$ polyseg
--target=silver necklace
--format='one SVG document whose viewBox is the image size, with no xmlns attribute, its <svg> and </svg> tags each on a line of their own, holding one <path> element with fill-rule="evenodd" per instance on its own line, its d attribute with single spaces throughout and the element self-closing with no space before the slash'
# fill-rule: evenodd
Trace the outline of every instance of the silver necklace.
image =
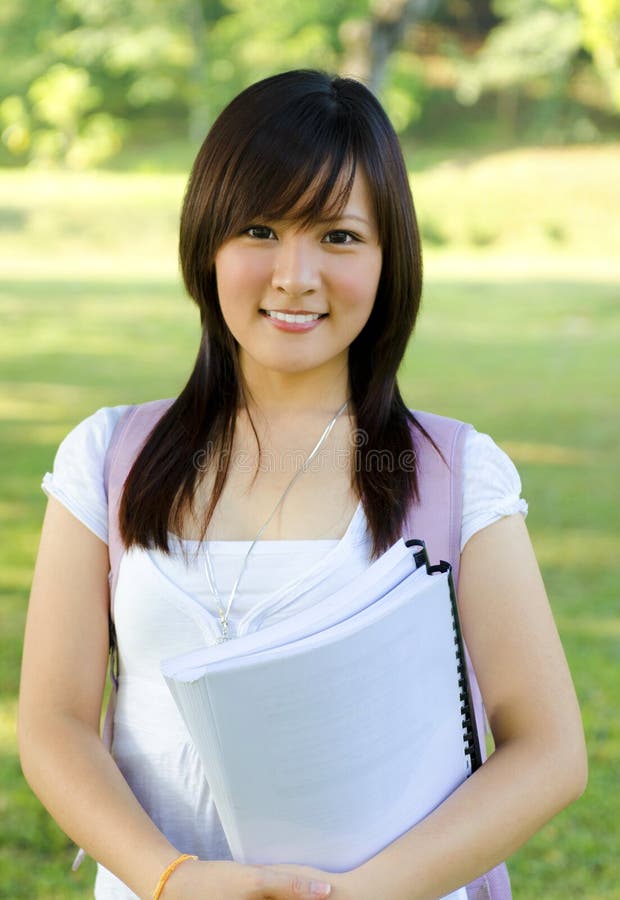
<svg viewBox="0 0 620 900">
<path fill-rule="evenodd" d="M 216 643 L 221 643 L 229 640 L 228 627 L 229 617 L 240 581 L 246 569 L 249 557 L 256 544 L 295 483 L 308 469 L 312 461 L 327 439 L 339 417 L 349 404 L 347 399 L 330 421 L 308 457 L 295 473 L 274 507 L 272 511 L 257 533 L 246 553 L 240 570 L 235 581 L 226 607 L 224 607 L 220 593 L 216 585 L 212 563 L 208 548 L 208 542 L 205 540 L 205 571 L 211 592 L 216 601 L 221 634 Z"/>
</svg>

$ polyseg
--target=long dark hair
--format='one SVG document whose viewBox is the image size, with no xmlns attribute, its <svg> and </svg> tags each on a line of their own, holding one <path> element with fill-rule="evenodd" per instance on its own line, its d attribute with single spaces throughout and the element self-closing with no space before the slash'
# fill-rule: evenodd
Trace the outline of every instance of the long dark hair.
<svg viewBox="0 0 620 900">
<path fill-rule="evenodd" d="M 356 418 L 358 439 L 351 483 L 362 502 L 372 538 L 372 555 L 377 556 L 399 538 L 409 504 L 417 498 L 417 477 L 411 425 L 421 430 L 403 401 L 395 378 L 419 310 L 422 282 L 420 242 L 407 172 L 398 139 L 380 103 L 360 82 L 315 71 L 299 70 L 276 75 L 254 84 L 237 96 L 215 121 L 198 154 L 189 179 L 181 217 L 180 260 L 186 289 L 200 309 L 202 334 L 196 362 L 185 388 L 152 430 L 127 479 L 120 510 L 120 528 L 125 544 L 168 550 L 168 531 L 181 534 L 185 514 L 190 510 L 200 474 L 193 462 L 200 451 L 204 465 L 217 460 L 217 475 L 202 525 L 204 535 L 224 485 L 232 448 L 236 414 L 244 391 L 235 342 L 221 314 L 215 278 L 214 256 L 224 242 L 257 220 L 281 219 L 294 208 L 299 219 L 309 223 L 346 205 L 357 167 L 365 174 L 374 208 L 382 254 L 382 268 L 375 302 L 369 320 L 349 348 L 350 410 Z"/>
</svg>

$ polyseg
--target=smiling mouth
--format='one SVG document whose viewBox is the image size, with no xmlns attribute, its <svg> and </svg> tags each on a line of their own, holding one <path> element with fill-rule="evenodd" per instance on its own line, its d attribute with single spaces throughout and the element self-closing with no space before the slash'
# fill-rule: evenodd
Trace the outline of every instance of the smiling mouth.
<svg viewBox="0 0 620 900">
<path fill-rule="evenodd" d="M 295 323 L 300 324 L 309 323 L 325 317 L 327 313 L 282 312 L 279 311 L 261 309 L 260 313 L 266 317 L 289 323 Z"/>
</svg>

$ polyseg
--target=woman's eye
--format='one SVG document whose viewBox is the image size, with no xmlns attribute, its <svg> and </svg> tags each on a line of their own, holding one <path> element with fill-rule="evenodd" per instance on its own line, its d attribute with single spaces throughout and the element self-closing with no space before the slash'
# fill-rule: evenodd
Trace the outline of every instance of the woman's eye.
<svg viewBox="0 0 620 900">
<path fill-rule="evenodd" d="M 324 238 L 324 242 L 334 244 L 351 244 L 357 242 L 358 239 L 355 235 L 348 231 L 340 230 L 334 230 L 327 233 Z"/>
<path fill-rule="evenodd" d="M 269 240 L 275 236 L 273 230 L 267 226 L 259 225 L 255 225 L 245 229 L 244 233 L 255 239 L 262 240 Z"/>
</svg>

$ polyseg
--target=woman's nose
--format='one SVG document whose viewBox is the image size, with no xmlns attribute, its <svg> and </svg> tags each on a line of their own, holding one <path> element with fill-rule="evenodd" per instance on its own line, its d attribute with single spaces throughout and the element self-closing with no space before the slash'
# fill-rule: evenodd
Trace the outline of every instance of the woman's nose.
<svg viewBox="0 0 620 900">
<path fill-rule="evenodd" d="M 298 233 L 288 235 L 280 239 L 275 256 L 272 275 L 272 287 L 281 293 L 292 297 L 296 297 L 315 292 L 320 286 L 321 281 L 318 249 L 309 235 Z"/>
</svg>

